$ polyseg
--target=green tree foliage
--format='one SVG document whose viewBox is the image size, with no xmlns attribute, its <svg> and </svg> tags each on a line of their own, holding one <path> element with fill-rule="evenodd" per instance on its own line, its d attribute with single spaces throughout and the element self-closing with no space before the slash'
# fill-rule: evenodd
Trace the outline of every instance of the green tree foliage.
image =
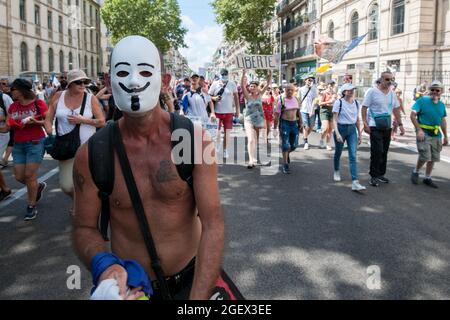
<svg viewBox="0 0 450 320">
<path fill-rule="evenodd" d="M 101 10 L 101 16 L 107 27 L 111 32 L 113 44 L 117 43 L 121 38 L 131 35 L 140 35 L 152 40 L 161 52 L 165 53 L 172 47 L 176 48 L 185 47 L 184 38 L 187 30 L 181 26 L 181 21 L 180 8 L 177 0 L 105 0 L 104 4 Z"/>
<path fill-rule="evenodd" d="M 216 14 L 216 19 L 218 23 L 224 26 L 225 39 L 229 42 L 233 43 L 239 41 L 245 41 L 249 46 L 250 54 L 272 54 L 273 50 L 272 36 L 268 23 L 273 16 L 276 0 L 213 0 L 212 5 Z"/>
</svg>

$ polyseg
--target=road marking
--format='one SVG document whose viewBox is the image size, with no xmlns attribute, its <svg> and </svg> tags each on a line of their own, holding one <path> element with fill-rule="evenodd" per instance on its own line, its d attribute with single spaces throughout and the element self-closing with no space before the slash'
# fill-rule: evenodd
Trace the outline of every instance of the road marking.
<svg viewBox="0 0 450 320">
<path fill-rule="evenodd" d="M 15 201 L 19 199 L 28 192 L 26 187 L 24 187 L 13 194 L 9 199 L 5 200 L 0 203 L 0 210 L 7 207 L 8 206 Z M 39 182 L 43 182 L 46 181 L 55 175 L 59 172 L 59 168 L 57 167 L 52 170 L 48 172 L 38 179 Z"/>
</svg>

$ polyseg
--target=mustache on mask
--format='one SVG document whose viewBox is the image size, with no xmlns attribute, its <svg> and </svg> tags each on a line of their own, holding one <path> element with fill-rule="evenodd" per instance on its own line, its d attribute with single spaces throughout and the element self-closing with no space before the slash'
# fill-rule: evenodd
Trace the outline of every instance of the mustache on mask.
<svg viewBox="0 0 450 320">
<path fill-rule="evenodd" d="M 146 82 L 148 83 L 143 87 L 134 89 L 130 89 L 128 88 L 123 84 L 119 82 L 119 86 L 126 92 L 130 94 L 135 93 L 140 93 L 144 91 L 150 86 L 150 82 Z"/>
</svg>

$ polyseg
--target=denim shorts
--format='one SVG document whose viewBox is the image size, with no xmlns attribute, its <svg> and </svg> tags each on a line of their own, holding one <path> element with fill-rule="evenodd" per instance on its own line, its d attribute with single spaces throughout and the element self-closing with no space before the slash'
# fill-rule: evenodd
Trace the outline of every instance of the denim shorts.
<svg viewBox="0 0 450 320">
<path fill-rule="evenodd" d="M 311 117 L 309 113 L 305 113 L 303 112 L 301 113 L 303 124 L 304 126 L 308 128 L 313 128 L 315 124 L 315 115 L 314 113 Z"/>
<path fill-rule="evenodd" d="M 291 152 L 295 150 L 298 146 L 299 134 L 298 122 L 296 121 L 291 121 L 283 120 L 282 118 L 281 123 L 280 132 L 282 143 L 282 152 Z"/>
<path fill-rule="evenodd" d="M 44 146 L 44 139 L 40 139 L 42 140 L 37 140 L 28 142 L 20 143 L 14 143 L 13 151 L 12 153 L 14 164 L 19 165 L 27 164 L 31 163 L 40 164 L 43 159 L 45 151 Z"/>
</svg>

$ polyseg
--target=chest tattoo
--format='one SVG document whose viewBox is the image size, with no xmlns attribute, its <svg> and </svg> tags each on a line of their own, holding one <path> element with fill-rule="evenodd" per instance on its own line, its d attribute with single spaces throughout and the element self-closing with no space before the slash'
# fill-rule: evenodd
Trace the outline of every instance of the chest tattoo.
<svg viewBox="0 0 450 320">
<path fill-rule="evenodd" d="M 157 181 L 160 183 L 164 183 L 174 181 L 177 179 L 177 174 L 172 171 L 171 168 L 171 162 L 167 160 L 164 160 L 160 162 L 160 167 L 156 175 Z"/>
</svg>

